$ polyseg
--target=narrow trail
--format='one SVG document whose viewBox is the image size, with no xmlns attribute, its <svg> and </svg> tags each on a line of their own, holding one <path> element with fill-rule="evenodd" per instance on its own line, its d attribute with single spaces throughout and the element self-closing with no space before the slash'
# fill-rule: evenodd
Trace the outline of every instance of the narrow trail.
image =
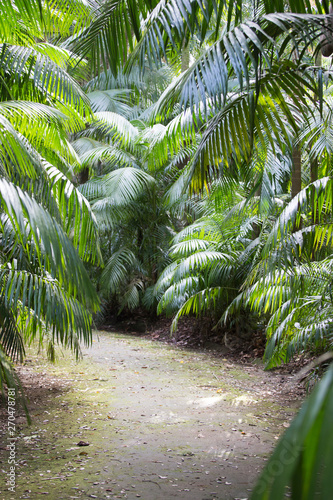
<svg viewBox="0 0 333 500">
<path fill-rule="evenodd" d="M 27 374 L 38 371 L 52 375 L 54 381 L 67 374 L 65 385 L 58 387 L 50 382 L 47 411 L 33 414 L 34 422 L 32 429 L 22 425 L 18 439 L 18 456 L 22 463 L 18 469 L 16 498 L 36 498 L 47 494 L 51 499 L 88 498 L 113 498 L 153 500 L 185 499 L 194 500 L 213 500 L 246 499 L 277 438 L 296 411 L 282 402 L 278 403 L 274 393 L 275 375 L 267 374 L 256 366 L 242 367 L 204 352 L 184 350 L 132 336 L 101 333 L 95 339 L 92 347 L 84 350 L 84 360 L 79 365 L 67 357 L 53 367 L 32 356 L 26 367 Z M 2 488 L 0 498 L 11 498 Z M 90 446 L 76 446 L 81 440 Z"/>
</svg>

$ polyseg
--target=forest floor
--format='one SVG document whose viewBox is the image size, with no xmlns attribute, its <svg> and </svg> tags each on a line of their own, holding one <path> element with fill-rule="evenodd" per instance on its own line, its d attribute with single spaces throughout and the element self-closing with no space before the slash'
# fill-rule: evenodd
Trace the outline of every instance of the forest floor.
<svg viewBox="0 0 333 500">
<path fill-rule="evenodd" d="M 22 410 L 17 406 L 15 451 L 16 455 L 16 479 L 15 494 L 9 491 L 7 486 L 9 451 L 6 430 L 6 409 L 2 407 L 0 414 L 0 474 L 0 499 L 34 499 L 46 496 L 52 499 L 109 498 L 153 500 L 164 499 L 214 500 L 247 499 L 254 484 L 272 449 L 299 407 L 304 394 L 295 386 L 292 375 L 286 371 L 265 372 L 259 359 L 247 359 L 241 364 L 223 350 L 183 348 L 143 337 L 123 333 L 95 332 L 92 347 L 83 350 L 83 360 L 78 363 L 69 353 L 62 354 L 54 365 L 50 363 L 33 349 L 29 350 L 25 363 L 17 368 L 29 400 L 32 424 L 28 427 Z"/>
</svg>

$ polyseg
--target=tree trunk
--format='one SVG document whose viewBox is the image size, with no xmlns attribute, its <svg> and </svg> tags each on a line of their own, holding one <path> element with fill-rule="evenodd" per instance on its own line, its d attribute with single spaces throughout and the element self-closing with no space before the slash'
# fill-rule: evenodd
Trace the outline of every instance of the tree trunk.
<svg viewBox="0 0 333 500">
<path fill-rule="evenodd" d="M 310 163 L 310 179 L 311 183 L 317 180 L 318 178 L 318 158 L 313 158 Z M 318 68 L 322 66 L 322 57 L 321 52 L 318 52 L 315 59 L 315 64 Z M 319 97 L 315 92 L 314 98 L 318 101 Z"/>
<path fill-rule="evenodd" d="M 261 228 L 262 224 L 253 223 L 252 239 L 254 240 L 256 239 L 260 236 L 261 230 Z M 259 215 L 260 207 L 261 188 L 261 184 L 257 190 L 256 189 L 255 196 L 258 197 L 258 213 Z"/>
<path fill-rule="evenodd" d="M 332 55 L 333 53 L 333 8 L 332 4 L 330 4 L 329 9 L 329 20 L 325 22 L 326 28 L 322 28 L 322 33 L 320 37 L 321 51 L 321 52 L 324 57 L 328 57 Z"/>
<path fill-rule="evenodd" d="M 318 168 L 319 164 L 318 159 L 317 157 L 311 159 L 310 166 L 310 181 L 311 183 L 315 182 L 318 178 Z M 319 67 L 323 66 L 322 65 L 322 56 L 321 52 L 318 52 L 315 61 L 315 65 Z M 312 213 L 312 223 L 317 225 L 318 221 L 318 213 L 317 211 L 317 216 L 315 218 L 315 209 L 318 208 L 318 204 L 317 207 L 314 207 L 313 206 Z M 319 99 L 319 96 L 315 94 L 314 97 L 315 99 Z M 312 141 L 311 143 L 311 148 L 312 146 Z"/>
<path fill-rule="evenodd" d="M 292 153 L 293 170 L 292 177 L 292 184 L 291 195 L 293 199 L 299 192 L 300 192 L 302 188 L 301 183 L 301 175 L 302 171 L 301 166 L 301 151 L 298 147 L 294 147 Z"/>
<path fill-rule="evenodd" d="M 310 168 L 310 179 L 311 183 L 317 180 L 318 178 L 318 160 L 319 159 L 315 158 L 311 161 Z"/>
</svg>

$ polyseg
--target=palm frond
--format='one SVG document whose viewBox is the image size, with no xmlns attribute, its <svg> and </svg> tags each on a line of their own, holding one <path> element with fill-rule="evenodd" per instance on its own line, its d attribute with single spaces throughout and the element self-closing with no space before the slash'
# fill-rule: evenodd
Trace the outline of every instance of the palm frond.
<svg viewBox="0 0 333 500">
<path fill-rule="evenodd" d="M 94 112 L 100 112 L 104 111 L 116 113 L 128 119 L 130 119 L 133 113 L 132 107 L 128 103 L 129 98 L 133 92 L 133 90 L 124 88 L 126 89 L 119 89 L 97 90 L 92 91 L 87 94 L 91 103 L 91 107 Z"/>
<path fill-rule="evenodd" d="M 46 29 L 50 34 L 66 36 L 71 32 L 75 34 L 79 32 L 90 23 L 94 2 L 90 0 L 73 0 L 69 10 L 67 0 L 53 0 L 46 2 L 39 0 L 16 0 L 12 1 L 6 0 L 2 0 L 0 8 L 0 24 L 2 37 L 7 41 L 9 40 L 15 42 L 25 40 L 33 43 L 33 36 L 37 38 L 43 38 Z"/>
<path fill-rule="evenodd" d="M 94 263 L 102 262 L 101 254 L 98 242 L 98 230 L 97 223 L 90 205 L 86 199 L 74 185 L 55 167 L 43 160 L 43 165 L 52 188 L 54 198 L 56 199 L 66 230 L 78 252 L 79 256 L 85 260 L 90 260 Z"/>
<path fill-rule="evenodd" d="M 10 220 L 17 240 L 28 255 L 32 244 L 41 267 L 47 266 L 52 276 L 57 279 L 64 288 L 75 297 L 79 297 L 87 307 L 94 311 L 98 308 L 98 298 L 79 257 L 68 237 L 61 227 L 42 206 L 20 189 L 3 179 L 0 179 L 0 202 L 2 210 L 6 213 Z"/>
<path fill-rule="evenodd" d="M 59 110 L 43 104 L 33 102 L 18 100 L 20 101 L 8 101 L 0 103 L 0 114 L 8 120 L 12 126 L 28 139 L 28 141 L 36 146 L 42 144 L 46 147 L 51 147 L 59 151 L 60 154 L 66 154 L 68 151 L 68 144 L 65 130 L 68 117 Z"/>
<path fill-rule="evenodd" d="M 136 199 L 139 196 L 145 191 L 148 190 L 155 185 L 155 179 L 142 170 L 131 168 L 119 168 L 104 176 L 103 181 L 103 187 L 105 196 L 113 199 L 114 203 L 119 205 L 124 204 Z"/>
<path fill-rule="evenodd" d="M 109 135 L 107 134 L 113 133 L 113 139 L 117 141 L 124 146 L 128 146 L 133 148 L 133 146 L 138 137 L 138 132 L 137 128 L 130 123 L 126 118 L 116 113 L 109 111 L 104 111 L 102 112 L 96 112 L 95 115 L 97 124 L 100 128 L 103 134 Z"/>
<path fill-rule="evenodd" d="M 123 289 L 128 281 L 131 269 L 136 265 L 137 261 L 136 257 L 130 249 L 126 248 L 122 248 L 114 253 L 110 258 L 106 264 L 101 277 L 101 282 L 107 289 L 111 293 L 116 293 Z"/>
<path fill-rule="evenodd" d="M 35 275 L 23 270 L 18 270 L 11 264 L 0 270 L 0 283 L 5 307 L 15 311 L 22 324 L 21 326 L 26 325 L 24 337 L 26 341 L 36 338 L 36 332 L 40 333 L 39 342 L 43 342 L 44 331 L 52 332 L 52 341 L 71 348 L 78 354 L 76 338 L 84 341 L 88 346 L 91 341 L 91 314 L 82 303 L 66 292 L 56 279 L 46 275 Z"/>
<path fill-rule="evenodd" d="M 126 167 L 134 167 L 134 169 L 138 166 L 136 158 L 131 154 L 116 146 L 103 144 L 99 146 L 97 143 L 90 143 L 94 146 L 98 146 L 89 150 L 81 156 L 81 167 L 93 167 L 98 166 L 100 161 L 102 163 L 103 167 L 109 170 L 114 169 L 112 168 L 122 169 Z M 73 147 L 76 147 L 75 143 Z M 79 144 L 82 145 L 82 142 Z"/>
<path fill-rule="evenodd" d="M 0 45 L 0 65 L 4 73 L 11 80 L 15 79 L 18 83 L 28 80 L 32 86 L 31 97 L 49 99 L 53 99 L 60 104 L 64 105 L 75 114 L 84 115 L 89 113 L 89 100 L 80 87 L 66 72 L 47 56 L 41 54 L 34 48 L 11 45 L 4 43 Z M 21 85 L 16 85 L 13 90 L 13 98 L 21 98 Z"/>
<path fill-rule="evenodd" d="M 140 39 L 141 14 L 146 18 L 147 10 L 147 3 L 142 0 L 137 1 L 131 0 L 110 0 L 110 1 L 97 4 L 94 14 L 94 18 L 91 24 L 80 33 L 80 37 L 73 41 L 74 51 L 85 57 L 89 54 L 91 58 L 94 69 L 100 72 L 101 58 L 105 72 L 108 63 L 114 74 L 117 74 L 117 70 L 122 63 L 126 61 L 128 50 L 133 48 L 133 30 L 136 37 Z"/>
<path fill-rule="evenodd" d="M 174 333 L 177 329 L 178 323 L 181 316 L 193 314 L 199 317 L 207 312 L 212 310 L 214 304 L 218 303 L 221 299 L 224 293 L 223 287 L 213 287 L 209 288 L 206 288 L 197 292 L 190 296 L 180 308 L 176 314 L 172 322 L 171 327 L 171 333 Z"/>
<path fill-rule="evenodd" d="M 13 165 L 15 166 L 15 170 L 23 176 L 27 176 L 31 179 L 36 179 L 36 171 L 34 167 L 34 163 L 29 152 L 25 146 L 25 144 L 21 137 L 6 118 L 0 114 L 0 162 L 4 171 L 10 176 L 13 169 Z"/>
<path fill-rule="evenodd" d="M 300 411 L 278 443 L 258 481 L 252 493 L 251 498 L 257 500 L 283 498 L 287 486 L 291 488 L 291 495 L 309 500 L 316 496 L 323 499 L 330 495 L 331 483 L 331 469 L 333 465 L 332 444 L 332 436 L 329 431 L 333 406 L 333 369 L 330 368 L 311 396 L 303 405 Z M 276 464 L 279 464 L 279 473 L 276 475 Z"/>
<path fill-rule="evenodd" d="M 22 362 L 25 351 L 22 336 L 20 331 L 17 326 L 16 319 L 11 309 L 8 305 L 4 299 L 2 293 L 2 298 L 0 306 L 0 345 L 8 357 L 13 361 L 18 361 Z"/>
</svg>

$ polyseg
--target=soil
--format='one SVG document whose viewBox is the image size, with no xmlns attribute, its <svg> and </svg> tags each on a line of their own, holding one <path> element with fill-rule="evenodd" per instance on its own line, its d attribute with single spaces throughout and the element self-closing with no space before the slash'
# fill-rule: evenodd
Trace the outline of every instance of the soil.
<svg viewBox="0 0 333 500">
<path fill-rule="evenodd" d="M 287 372 L 265 372 L 259 358 L 240 356 L 241 365 L 231 351 L 207 344 L 205 350 L 170 345 L 170 340 L 157 342 L 156 331 L 146 337 L 125 333 L 103 332 L 95 333 L 92 347 L 83 349 L 83 360 L 78 362 L 68 353 L 61 354 L 56 364 L 51 364 L 33 349 L 29 350 L 24 365 L 17 367 L 28 397 L 32 426 L 27 425 L 22 409 L 16 406 L 16 470 L 15 493 L 9 492 L 6 483 L 9 467 L 8 460 L 9 454 L 6 409 L 2 403 L 1 419 L 0 471 L 4 480 L 0 483 L 0 499 L 36 499 L 44 495 L 52 499 L 109 498 L 155 500 L 164 499 L 216 500 L 247 499 L 259 473 L 277 440 L 299 407 L 303 394 L 293 383 L 293 376 Z"/>
</svg>

